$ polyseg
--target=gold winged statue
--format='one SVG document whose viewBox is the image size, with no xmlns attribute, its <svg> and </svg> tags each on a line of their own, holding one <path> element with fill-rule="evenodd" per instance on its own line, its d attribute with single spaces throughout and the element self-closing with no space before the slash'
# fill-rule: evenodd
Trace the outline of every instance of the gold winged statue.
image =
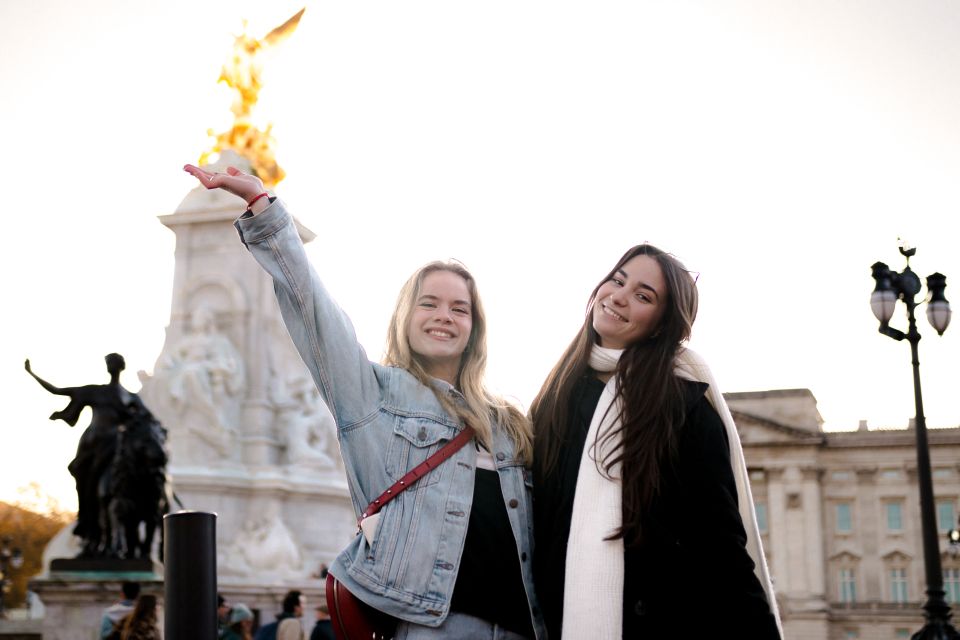
<svg viewBox="0 0 960 640">
<path fill-rule="evenodd" d="M 231 109 L 235 117 L 233 125 L 229 130 L 220 133 L 208 132 L 214 139 L 213 147 L 202 154 L 199 161 L 201 165 L 207 164 L 211 157 L 227 149 L 231 149 L 250 161 L 252 170 L 263 182 L 267 188 L 272 188 L 285 177 L 285 173 L 276 161 L 274 151 L 275 141 L 271 134 L 271 124 L 262 131 L 253 124 L 251 114 L 262 86 L 262 51 L 275 46 L 290 36 L 296 28 L 304 12 L 305 7 L 259 40 L 247 34 L 245 24 L 243 33 L 236 37 L 232 54 L 222 68 L 219 80 L 236 92 Z"/>
</svg>

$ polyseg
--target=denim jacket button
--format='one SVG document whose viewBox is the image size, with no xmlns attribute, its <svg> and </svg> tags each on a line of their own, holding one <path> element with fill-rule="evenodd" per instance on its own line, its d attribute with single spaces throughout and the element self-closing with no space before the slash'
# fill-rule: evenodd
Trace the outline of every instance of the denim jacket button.
<svg viewBox="0 0 960 640">
<path fill-rule="evenodd" d="M 496 459 L 499 461 L 502 461 L 506 459 L 506 455 L 502 452 L 498 452 L 496 455 Z"/>
<path fill-rule="evenodd" d="M 526 552 L 522 552 L 521 555 L 521 559 L 522 561 L 526 561 L 527 559 L 527 554 Z"/>
<path fill-rule="evenodd" d="M 517 499 L 511 499 L 508 504 L 511 508 L 515 508 L 517 507 L 519 503 Z"/>
<path fill-rule="evenodd" d="M 417 437 L 419 441 L 424 441 L 427 437 L 427 433 L 425 428 L 421 427 L 418 432 Z"/>
</svg>

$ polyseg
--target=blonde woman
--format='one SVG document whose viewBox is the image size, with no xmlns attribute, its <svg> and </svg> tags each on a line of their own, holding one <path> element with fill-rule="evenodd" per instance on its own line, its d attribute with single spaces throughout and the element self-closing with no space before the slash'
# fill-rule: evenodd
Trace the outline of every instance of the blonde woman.
<svg viewBox="0 0 960 640">
<path fill-rule="evenodd" d="M 389 329 L 384 363 L 370 363 L 345 313 L 336 305 L 309 264 L 294 223 L 282 202 L 267 195 L 258 179 L 230 167 L 226 173 L 212 173 L 188 164 L 184 169 L 208 189 L 222 188 L 248 202 L 248 210 L 234 223 L 246 247 L 271 277 L 286 326 L 337 424 L 339 442 L 356 513 L 468 425 L 476 431 L 475 444 L 464 447 L 363 524 L 363 532 L 336 559 L 329 571 L 353 594 L 371 606 L 401 620 L 395 638 L 495 638 L 499 640 L 546 637 L 532 587 L 532 505 L 528 466 L 532 450 L 529 423 L 516 409 L 486 390 L 483 380 L 486 358 L 486 321 L 474 278 L 460 263 L 432 262 L 414 273 L 401 290 Z"/>
</svg>

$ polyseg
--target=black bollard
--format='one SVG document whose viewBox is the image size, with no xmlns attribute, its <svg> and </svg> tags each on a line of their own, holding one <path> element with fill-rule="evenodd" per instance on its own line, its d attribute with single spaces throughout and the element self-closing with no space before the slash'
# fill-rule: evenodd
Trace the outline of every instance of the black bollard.
<svg viewBox="0 0 960 640">
<path fill-rule="evenodd" d="M 217 640 L 216 514 L 196 511 L 181 511 L 164 516 L 164 560 L 165 594 L 164 637 L 168 640 Z"/>
</svg>

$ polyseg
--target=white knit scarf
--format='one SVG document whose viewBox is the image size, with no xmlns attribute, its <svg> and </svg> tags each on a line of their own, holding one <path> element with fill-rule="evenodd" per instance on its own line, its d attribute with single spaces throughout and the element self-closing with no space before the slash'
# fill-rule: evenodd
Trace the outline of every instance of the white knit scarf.
<svg viewBox="0 0 960 640">
<path fill-rule="evenodd" d="M 597 460 L 602 460 L 620 445 L 618 434 L 620 406 L 615 400 L 616 379 L 615 375 L 606 384 L 591 421 L 579 468 L 566 559 L 562 636 L 567 639 L 618 640 L 622 637 L 623 620 L 624 548 L 622 539 L 605 540 L 622 525 L 622 490 L 619 464 L 612 467 L 608 477 L 598 469 Z M 772 611 L 782 632 L 775 596 L 762 547 L 744 456 L 735 424 L 709 367 L 701 357 L 689 349 L 682 349 L 677 357 L 676 374 L 680 377 L 709 384 L 706 396 L 723 421 L 727 433 L 740 513 L 747 536 L 746 548 L 755 565 L 755 572 L 765 592 Z M 590 358 L 590 367 L 599 372 L 615 371 L 621 351 L 595 346 Z M 610 433 L 615 435 L 597 442 L 597 433 Z"/>
</svg>

